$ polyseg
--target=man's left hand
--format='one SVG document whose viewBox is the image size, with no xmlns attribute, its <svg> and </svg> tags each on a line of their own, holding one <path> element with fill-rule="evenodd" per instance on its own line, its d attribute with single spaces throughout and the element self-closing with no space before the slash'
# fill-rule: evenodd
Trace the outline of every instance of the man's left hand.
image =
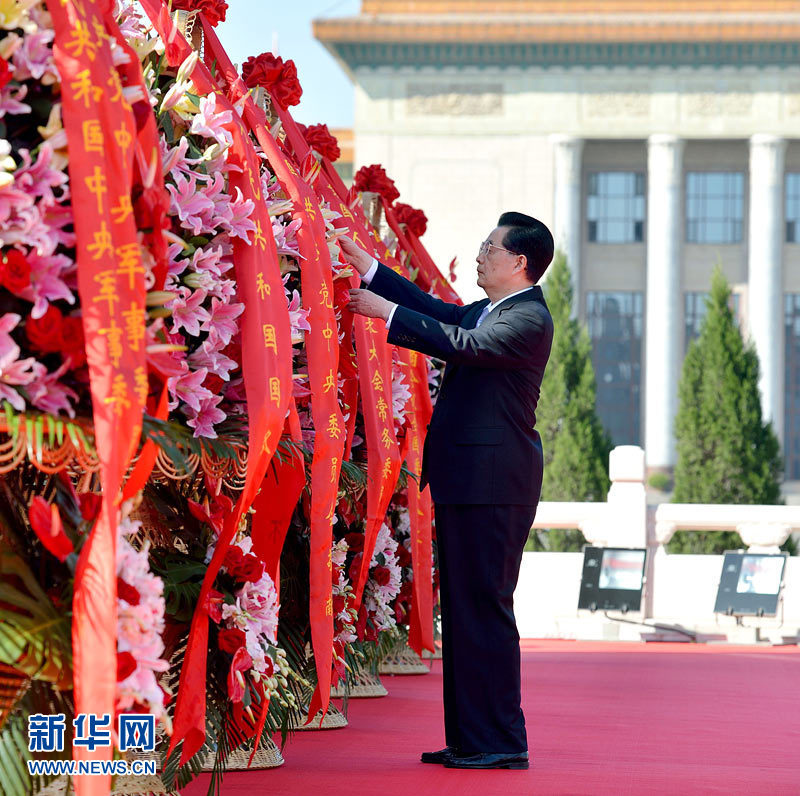
<svg viewBox="0 0 800 796">
<path fill-rule="evenodd" d="M 391 302 L 372 292 L 362 289 L 351 289 L 349 292 L 350 298 L 347 308 L 353 313 L 369 317 L 380 318 L 384 320 L 388 320 L 393 304 Z"/>
</svg>

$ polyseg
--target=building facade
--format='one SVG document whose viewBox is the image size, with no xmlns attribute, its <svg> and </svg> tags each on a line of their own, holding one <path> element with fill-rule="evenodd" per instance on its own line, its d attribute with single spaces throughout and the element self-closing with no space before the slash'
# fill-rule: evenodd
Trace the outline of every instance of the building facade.
<svg viewBox="0 0 800 796">
<path fill-rule="evenodd" d="M 316 21 L 315 33 L 349 73 L 355 85 L 355 166 L 381 162 L 398 185 L 403 200 L 424 209 L 430 220 L 425 242 L 440 265 L 458 256 L 456 287 L 465 299 L 479 298 L 474 267 L 477 248 L 504 209 L 527 212 L 550 224 L 571 268 L 578 312 L 593 338 L 599 412 L 615 443 L 643 445 L 649 469 L 669 469 L 675 465 L 674 419 L 682 358 L 702 319 L 713 270 L 719 264 L 733 287 L 737 317 L 760 357 L 762 407 L 781 438 L 789 479 L 800 479 L 800 6 L 793 0 L 432 0 L 364 0 L 358 17 Z"/>
</svg>

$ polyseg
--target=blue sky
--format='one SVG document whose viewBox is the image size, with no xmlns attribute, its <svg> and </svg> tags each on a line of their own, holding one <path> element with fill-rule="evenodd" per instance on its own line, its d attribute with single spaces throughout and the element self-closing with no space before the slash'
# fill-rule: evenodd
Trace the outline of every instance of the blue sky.
<svg viewBox="0 0 800 796">
<path fill-rule="evenodd" d="M 312 37 L 311 24 L 314 18 L 352 16 L 359 12 L 361 0 L 293 0 L 278 3 L 273 0 L 229 0 L 226 21 L 217 26 L 218 35 L 234 63 L 240 65 L 250 56 L 273 50 L 273 41 L 277 39 L 278 55 L 295 61 L 303 92 L 301 103 L 292 109 L 294 119 L 305 124 L 326 123 L 330 127 L 351 127 L 353 123 L 353 87 L 346 75 L 321 44 Z"/>
</svg>

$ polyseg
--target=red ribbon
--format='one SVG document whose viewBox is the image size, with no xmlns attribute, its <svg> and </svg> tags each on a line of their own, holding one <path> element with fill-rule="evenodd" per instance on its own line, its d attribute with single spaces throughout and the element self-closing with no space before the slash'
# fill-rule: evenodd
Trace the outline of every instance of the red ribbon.
<svg viewBox="0 0 800 796">
<path fill-rule="evenodd" d="M 318 684 L 311 701 L 309 716 L 313 717 L 320 710 L 326 713 L 329 702 L 332 658 L 333 623 L 331 559 L 332 527 L 345 440 L 345 427 L 338 401 L 337 377 L 339 346 L 333 304 L 332 270 L 319 203 L 311 190 L 281 150 L 266 128 L 264 114 L 247 95 L 247 88 L 239 77 L 210 25 L 201 16 L 207 50 L 214 59 L 234 101 L 242 101 L 245 122 L 254 133 L 276 176 L 292 202 L 295 216 L 302 221 L 296 237 L 301 253 L 301 284 L 304 301 L 310 310 L 309 322 L 311 330 L 306 336 L 306 342 L 315 436 L 311 473 L 310 562 L 310 621 Z"/>
<path fill-rule="evenodd" d="M 144 269 L 130 205 L 133 176 L 133 146 L 136 130 L 132 110 L 122 94 L 122 83 L 114 64 L 104 22 L 105 2 L 64 0 L 49 5 L 55 33 L 54 55 L 61 82 L 64 127 L 69 141 L 69 168 L 75 231 L 78 281 L 89 370 L 95 435 L 103 497 L 100 515 L 80 555 L 75 577 L 72 632 L 76 713 L 114 714 L 116 686 L 116 541 L 121 483 L 140 433 L 142 412 L 148 394 L 144 344 L 145 296 Z M 109 776 L 77 777 L 74 784 L 79 795 L 109 793 Z M 75 759 L 111 760 L 112 749 L 104 746 L 93 752 L 74 746 Z"/>
<path fill-rule="evenodd" d="M 196 611 L 193 616 L 176 703 L 174 729 L 169 752 L 183 739 L 182 765 L 200 749 L 205 739 L 205 698 L 208 631 L 207 597 L 242 517 L 251 505 L 277 445 L 291 395 L 291 346 L 288 316 L 271 223 L 261 188 L 259 160 L 237 111 L 222 93 L 205 65 L 197 62 L 191 78 L 201 94 L 216 93 L 221 109 L 231 111 L 232 120 L 228 127 L 233 141 L 228 158 L 239 168 L 229 174 L 230 189 L 239 189 L 244 197 L 255 203 L 252 218 L 256 228 L 251 241 L 234 240 L 234 258 L 238 299 L 246 306 L 241 321 L 242 345 L 242 365 L 248 408 L 248 464 L 244 487 L 232 512 L 227 516 L 203 581 Z M 166 42 L 167 61 L 175 68 L 191 54 L 191 47 L 177 30 L 161 0 L 142 0 L 142 5 L 162 39 Z"/>
</svg>

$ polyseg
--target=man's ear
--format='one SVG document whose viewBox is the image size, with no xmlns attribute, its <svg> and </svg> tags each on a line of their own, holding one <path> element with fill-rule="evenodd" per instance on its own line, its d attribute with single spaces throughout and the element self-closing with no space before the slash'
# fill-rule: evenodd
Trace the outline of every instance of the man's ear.
<svg viewBox="0 0 800 796">
<path fill-rule="evenodd" d="M 526 271 L 527 267 L 527 256 L 522 254 L 518 255 L 517 265 L 521 266 L 521 270 Z"/>
</svg>

